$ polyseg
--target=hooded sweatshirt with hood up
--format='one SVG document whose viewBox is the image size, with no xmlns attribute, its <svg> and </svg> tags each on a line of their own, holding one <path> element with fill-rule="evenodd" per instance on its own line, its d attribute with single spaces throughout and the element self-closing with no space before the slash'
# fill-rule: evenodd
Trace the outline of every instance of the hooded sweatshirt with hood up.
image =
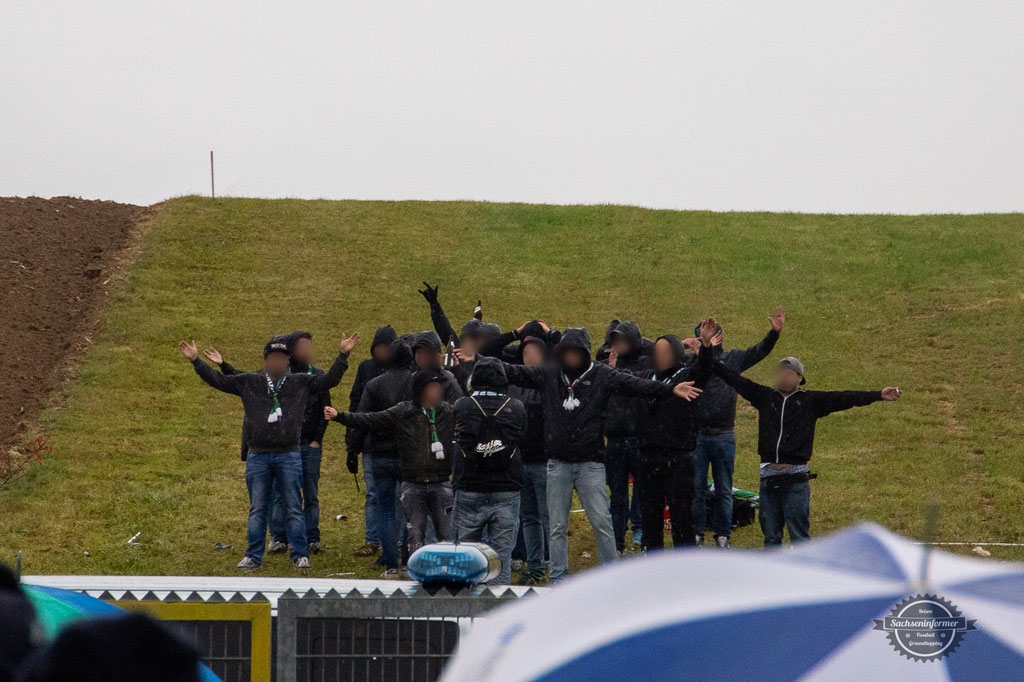
<svg viewBox="0 0 1024 682">
<path fill-rule="evenodd" d="M 463 389 L 453 373 L 438 366 L 424 369 L 436 370 L 443 379 L 442 385 L 444 390 L 444 400 L 452 404 L 464 395 Z M 417 348 L 424 348 L 439 357 L 442 351 L 442 347 L 438 335 L 432 331 L 424 331 L 415 335 L 411 348 L 414 355 Z"/>
<path fill-rule="evenodd" d="M 455 405 L 456 420 L 455 437 L 461 448 L 453 464 L 453 488 L 467 492 L 512 492 L 520 490 L 522 483 L 522 461 L 518 445 L 526 429 L 526 409 L 522 402 L 508 395 L 508 381 L 501 362 L 495 359 L 482 357 L 475 364 L 471 381 L 472 393 L 460 399 Z M 488 420 L 495 425 L 493 429 L 487 427 Z M 496 455 L 492 450 L 501 450 Z"/>
<path fill-rule="evenodd" d="M 641 397 L 666 397 L 672 394 L 671 386 L 637 377 L 591 361 L 591 346 L 589 334 L 585 328 L 569 328 L 564 333 L 555 353 L 555 359 L 539 367 L 503 364 L 510 384 L 537 389 L 542 392 L 545 450 L 549 459 L 575 463 L 591 461 L 603 462 L 603 418 L 609 398 L 614 395 L 627 395 Z M 583 367 L 575 371 L 564 371 L 561 358 L 568 349 L 582 350 L 586 357 Z M 579 404 L 569 403 L 571 386 L 573 399 Z M 573 410 L 565 409 L 569 404 L 575 405 Z"/>
<path fill-rule="evenodd" d="M 642 398 L 615 395 L 610 398 L 604 417 L 605 435 L 610 438 L 624 438 L 635 437 L 642 432 L 641 425 L 647 410 L 647 401 Z M 630 347 L 630 351 L 618 357 L 616 369 L 639 375 L 652 367 L 650 355 L 644 345 L 644 340 L 637 323 L 630 321 L 621 321 L 608 335 L 610 343 L 614 341 L 616 335 L 623 335 Z"/>
<path fill-rule="evenodd" d="M 401 461 L 401 479 L 406 482 L 427 483 L 445 482 L 449 480 L 452 468 L 454 432 L 454 409 L 450 403 L 443 402 L 431 409 L 422 407 L 419 398 L 427 384 L 441 381 L 440 373 L 432 370 L 423 370 L 410 377 L 410 392 L 415 391 L 415 399 L 401 402 L 383 411 L 350 413 L 341 411 L 334 419 L 341 423 L 393 437 L 396 452 Z M 432 448 L 434 431 L 442 447 L 443 456 L 439 458 Z M 430 422 L 431 416 L 435 422 L 432 428 Z"/>
</svg>

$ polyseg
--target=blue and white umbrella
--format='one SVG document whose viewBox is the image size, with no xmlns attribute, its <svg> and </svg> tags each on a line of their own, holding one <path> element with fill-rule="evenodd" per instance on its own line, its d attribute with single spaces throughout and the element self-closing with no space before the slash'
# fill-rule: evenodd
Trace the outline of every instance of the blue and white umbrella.
<svg viewBox="0 0 1024 682">
<path fill-rule="evenodd" d="M 927 549 L 867 522 L 791 549 L 759 552 L 747 551 L 688 550 L 663 552 L 598 568 L 555 588 L 503 608 L 473 625 L 445 672 L 445 682 L 496 680 L 593 680 L 770 679 L 834 680 L 839 679 L 1024 679 L 1024 565 L 963 557 Z"/>
</svg>

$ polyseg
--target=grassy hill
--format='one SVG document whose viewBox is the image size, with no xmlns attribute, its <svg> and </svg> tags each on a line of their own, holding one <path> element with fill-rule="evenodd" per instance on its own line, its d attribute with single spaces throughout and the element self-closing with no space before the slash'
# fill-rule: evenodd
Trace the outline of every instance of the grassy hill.
<svg viewBox="0 0 1024 682">
<path fill-rule="evenodd" d="M 243 549 L 247 503 L 238 449 L 240 401 L 205 387 L 174 348 L 181 337 L 215 345 L 239 367 L 258 367 L 260 347 L 271 334 L 296 328 L 312 329 L 324 362 L 331 356 L 341 331 L 370 333 L 384 322 L 404 332 L 430 328 L 428 310 L 416 288 L 424 279 L 441 284 L 441 299 L 458 326 L 482 297 L 487 318 L 509 328 L 538 315 L 556 326 L 587 325 L 597 338 L 611 317 L 635 319 L 648 336 L 689 330 L 700 317 L 713 313 L 726 327 L 726 347 L 752 344 L 764 334 L 773 306 L 784 305 L 789 321 L 774 356 L 749 374 L 767 381 L 774 359 L 790 354 L 802 357 L 811 388 L 877 388 L 890 383 L 904 387 L 904 401 L 835 414 L 820 425 L 813 468 L 812 532 L 819 534 L 859 519 L 873 519 L 909 536 L 921 533 L 927 502 L 942 502 L 938 539 L 1019 541 L 1024 537 L 1024 421 L 1020 420 L 1024 377 L 1024 218 L 1020 215 L 896 217 L 654 211 L 616 206 L 568 207 L 467 203 L 252 200 L 185 197 L 160 204 L 137 245 L 137 262 L 113 295 L 63 408 L 46 414 L 38 429 L 56 445 L 50 458 L 0 496 L 0 558 L 24 550 L 28 573 L 230 574 Z M 372 575 L 368 561 L 350 557 L 363 536 L 361 501 L 344 466 L 343 430 L 334 424 L 327 434 L 321 498 L 326 553 L 314 559 L 314 575 Z M 753 412 L 741 406 L 738 428 L 737 486 L 754 488 L 757 480 Z M 577 567 L 590 564 L 590 533 L 577 513 L 570 552 Z M 735 544 L 758 546 L 761 533 L 754 526 L 737 532 Z M 292 575 L 286 557 L 267 561 L 264 573 Z M 334 394 L 336 404 L 345 405 L 353 371 Z M 1024 558 L 1024 553 L 995 549 L 995 556 Z M 213 551 L 216 542 L 234 545 L 234 551 Z M 141 546 L 126 543 L 139 530 Z M 369 353 L 365 342 L 352 360 Z"/>
</svg>

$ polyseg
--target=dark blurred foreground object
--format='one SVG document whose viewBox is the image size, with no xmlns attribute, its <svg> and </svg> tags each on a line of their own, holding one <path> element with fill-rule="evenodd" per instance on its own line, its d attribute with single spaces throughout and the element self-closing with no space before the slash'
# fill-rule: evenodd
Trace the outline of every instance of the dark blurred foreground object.
<svg viewBox="0 0 1024 682">
<path fill-rule="evenodd" d="M 33 607 L 27 597 L 20 591 L 17 578 L 6 566 L 0 564 L 0 682 L 7 682 L 14 679 L 15 671 L 37 646 L 42 638 L 42 631 L 35 619 Z"/>
<path fill-rule="evenodd" d="M 85 620 L 68 625 L 51 645 L 38 650 L 24 666 L 18 678 L 19 682 L 55 682 L 69 680 L 80 682 L 138 681 L 157 682 L 199 682 L 199 657 L 194 649 L 178 639 L 155 620 L 140 614 L 130 614 L 125 616 Z"/>
</svg>

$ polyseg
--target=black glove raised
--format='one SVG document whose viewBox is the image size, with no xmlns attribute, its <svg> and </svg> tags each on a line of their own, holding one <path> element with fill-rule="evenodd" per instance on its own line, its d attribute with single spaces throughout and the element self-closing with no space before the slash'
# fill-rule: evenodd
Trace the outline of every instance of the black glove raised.
<svg viewBox="0 0 1024 682">
<path fill-rule="evenodd" d="M 438 294 L 439 286 L 431 287 L 425 280 L 423 283 L 426 289 L 417 291 L 426 299 L 429 304 L 434 305 L 438 304 Z"/>
<path fill-rule="evenodd" d="M 358 470 L 358 465 L 359 461 L 358 454 L 354 452 L 349 452 L 347 455 L 346 464 L 347 468 L 351 474 L 357 474 Z"/>
</svg>

